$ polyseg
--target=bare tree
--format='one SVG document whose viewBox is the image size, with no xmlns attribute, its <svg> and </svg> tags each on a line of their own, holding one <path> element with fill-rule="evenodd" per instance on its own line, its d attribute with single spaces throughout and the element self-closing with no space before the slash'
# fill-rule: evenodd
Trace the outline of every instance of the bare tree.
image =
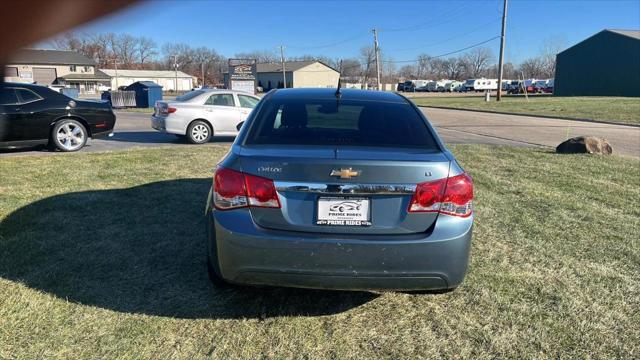
<svg viewBox="0 0 640 360">
<path fill-rule="evenodd" d="M 376 57 L 374 48 L 370 46 L 360 48 L 360 61 L 363 66 L 362 67 L 363 87 L 368 85 L 368 80 L 375 76 L 375 65 Z"/>
<path fill-rule="evenodd" d="M 395 62 L 391 59 L 388 59 L 389 61 L 384 62 L 381 70 L 382 72 L 382 82 L 385 83 L 393 83 L 397 81 L 397 71 Z"/>
<path fill-rule="evenodd" d="M 112 50 L 118 61 L 122 63 L 123 67 L 131 68 L 135 61 L 136 55 L 135 57 L 137 43 L 137 39 L 129 34 L 122 34 L 115 36 L 112 40 Z"/>
<path fill-rule="evenodd" d="M 106 34 L 98 34 L 92 36 L 92 41 L 94 45 L 95 49 L 93 56 L 94 60 L 97 62 L 99 68 L 103 68 L 107 66 L 110 61 L 111 60 L 115 59 L 115 54 L 114 56 L 113 50 L 109 45 L 113 43 L 112 39 L 116 36 L 112 33 L 108 33 Z"/>
<path fill-rule="evenodd" d="M 425 54 L 422 54 L 418 56 L 417 63 L 417 72 L 416 76 L 421 79 L 428 77 L 432 70 L 431 57 Z"/>
<path fill-rule="evenodd" d="M 495 58 L 491 50 L 487 48 L 477 48 L 470 51 L 463 55 L 462 60 L 464 63 L 467 76 L 474 78 L 482 76 L 494 60 L 495 62 Z"/>
<path fill-rule="evenodd" d="M 256 51 L 236 53 L 234 56 L 235 58 L 256 59 L 258 63 L 271 63 L 280 62 L 280 55 L 276 51 L 260 50 L 261 51 Z"/>
<path fill-rule="evenodd" d="M 543 44 L 540 51 L 540 56 L 543 63 L 544 71 L 544 78 L 552 78 L 555 76 L 556 56 L 561 51 L 566 48 L 566 41 L 564 37 L 551 37 L 544 40 Z"/>
<path fill-rule="evenodd" d="M 542 57 L 536 57 L 525 60 L 520 66 L 520 71 L 525 78 L 546 78 L 546 72 L 545 65 L 544 61 Z"/>
<path fill-rule="evenodd" d="M 183 71 L 189 74 L 198 77 L 201 83 L 204 70 L 204 82 L 211 84 L 211 83 L 216 84 L 222 82 L 222 73 L 226 66 L 226 59 L 218 54 L 215 50 L 204 47 L 199 47 L 191 51 L 192 62 L 183 68 Z"/>
<path fill-rule="evenodd" d="M 463 61 L 458 58 L 455 57 L 444 60 L 443 65 L 444 77 L 448 79 L 455 80 L 462 80 L 462 76 L 465 69 Z"/>
<path fill-rule="evenodd" d="M 341 70 L 342 78 L 347 81 L 354 82 L 358 81 L 362 73 L 362 65 L 358 59 L 352 58 L 342 59 L 342 68 Z"/>
<path fill-rule="evenodd" d="M 398 72 L 398 76 L 401 78 L 408 79 L 415 79 L 419 76 L 417 76 L 418 71 L 416 65 L 406 65 L 402 67 L 401 67 Z"/>
<path fill-rule="evenodd" d="M 155 41 L 149 38 L 141 37 L 137 39 L 136 50 L 140 67 L 144 67 L 145 64 L 149 62 L 158 54 L 157 49 L 157 45 Z"/>
</svg>

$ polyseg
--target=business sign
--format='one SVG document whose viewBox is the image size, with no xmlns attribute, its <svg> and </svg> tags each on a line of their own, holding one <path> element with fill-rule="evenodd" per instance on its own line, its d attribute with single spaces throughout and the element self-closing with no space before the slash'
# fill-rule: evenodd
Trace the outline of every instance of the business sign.
<svg viewBox="0 0 640 360">
<path fill-rule="evenodd" d="M 229 81 L 228 85 L 229 89 L 248 92 L 254 94 L 255 94 L 257 72 L 256 59 L 229 59 L 228 63 L 229 67 Z"/>
</svg>

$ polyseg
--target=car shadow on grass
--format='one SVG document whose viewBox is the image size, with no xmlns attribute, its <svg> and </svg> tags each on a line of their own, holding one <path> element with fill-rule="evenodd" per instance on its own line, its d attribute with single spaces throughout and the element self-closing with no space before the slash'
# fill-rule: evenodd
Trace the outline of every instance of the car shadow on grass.
<svg viewBox="0 0 640 360">
<path fill-rule="evenodd" d="M 131 188 L 87 191 L 57 195 L 34 202 L 11 213 L 0 224 L 0 276 L 69 301 L 121 312 L 183 318 L 262 318 L 282 316 L 313 316 L 339 313 L 361 305 L 376 298 L 376 294 L 365 292 L 343 292 L 265 287 L 261 288 L 245 287 L 219 289 L 212 286 L 207 278 L 205 262 L 206 236 L 204 208 L 211 179 L 181 179 L 151 183 Z"/>
</svg>

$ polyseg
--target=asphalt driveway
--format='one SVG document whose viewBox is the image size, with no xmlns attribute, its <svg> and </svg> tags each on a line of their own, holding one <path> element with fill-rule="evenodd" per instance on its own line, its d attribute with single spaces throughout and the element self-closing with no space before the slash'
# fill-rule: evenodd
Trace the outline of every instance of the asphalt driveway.
<svg viewBox="0 0 640 360">
<path fill-rule="evenodd" d="M 423 107 L 422 109 L 446 143 L 471 143 L 528 146 L 537 146 L 554 147 L 568 138 L 583 135 L 592 135 L 607 138 L 612 145 L 615 154 L 640 157 L 640 127 L 590 122 L 512 115 L 487 113 L 470 111 L 429 108 Z"/>
<path fill-rule="evenodd" d="M 427 108 L 422 109 L 446 143 L 488 144 L 501 145 L 554 147 L 569 136 L 594 135 L 606 138 L 611 142 L 615 153 L 629 156 L 640 157 L 640 128 L 628 126 L 510 115 L 484 113 L 468 111 Z M 149 114 L 118 111 L 114 137 L 104 139 L 90 140 L 82 152 L 93 151 L 118 150 L 134 147 L 142 147 L 165 146 L 175 144 L 183 144 L 182 140 L 172 135 L 160 133 L 150 128 Z M 53 154 L 42 147 L 16 150 L 0 150 L 0 156 L 35 154 Z M 231 143 L 234 138 L 226 137 L 215 137 L 214 142 Z"/>
</svg>

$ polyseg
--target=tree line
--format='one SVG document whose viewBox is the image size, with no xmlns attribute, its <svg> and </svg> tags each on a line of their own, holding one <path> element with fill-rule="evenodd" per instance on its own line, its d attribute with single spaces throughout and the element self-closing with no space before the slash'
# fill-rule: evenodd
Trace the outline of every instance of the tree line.
<svg viewBox="0 0 640 360">
<path fill-rule="evenodd" d="M 152 39 L 142 36 L 138 37 L 127 34 L 106 33 L 96 34 L 81 34 L 69 32 L 55 38 L 51 43 L 55 48 L 76 51 L 96 61 L 99 68 L 139 69 L 158 70 L 174 70 L 174 64 L 178 64 L 178 70 L 198 78 L 201 83 L 203 75 L 206 84 L 221 84 L 223 80 L 223 73 L 227 68 L 227 57 L 208 47 L 194 47 L 184 43 L 165 43 L 160 46 Z M 498 68 L 493 51 L 485 47 L 472 49 L 460 55 L 443 58 L 420 54 L 415 61 L 405 64 L 394 61 L 390 54 L 381 49 L 379 54 L 382 82 L 390 83 L 406 79 L 447 79 L 460 80 L 483 77 L 498 78 Z M 367 46 L 360 49 L 358 56 L 341 59 L 312 54 L 286 57 L 286 61 L 299 61 L 318 60 L 336 69 L 340 69 L 345 81 L 374 84 L 376 77 L 376 59 L 373 47 Z M 564 45 L 556 39 L 547 40 L 537 56 L 524 60 L 519 66 L 508 62 L 504 64 L 504 79 L 533 78 L 553 78 L 555 71 L 555 56 Z M 277 63 L 281 61 L 279 53 L 275 49 L 271 51 L 261 50 L 234 54 L 233 58 L 254 58 L 260 63 Z"/>
</svg>

